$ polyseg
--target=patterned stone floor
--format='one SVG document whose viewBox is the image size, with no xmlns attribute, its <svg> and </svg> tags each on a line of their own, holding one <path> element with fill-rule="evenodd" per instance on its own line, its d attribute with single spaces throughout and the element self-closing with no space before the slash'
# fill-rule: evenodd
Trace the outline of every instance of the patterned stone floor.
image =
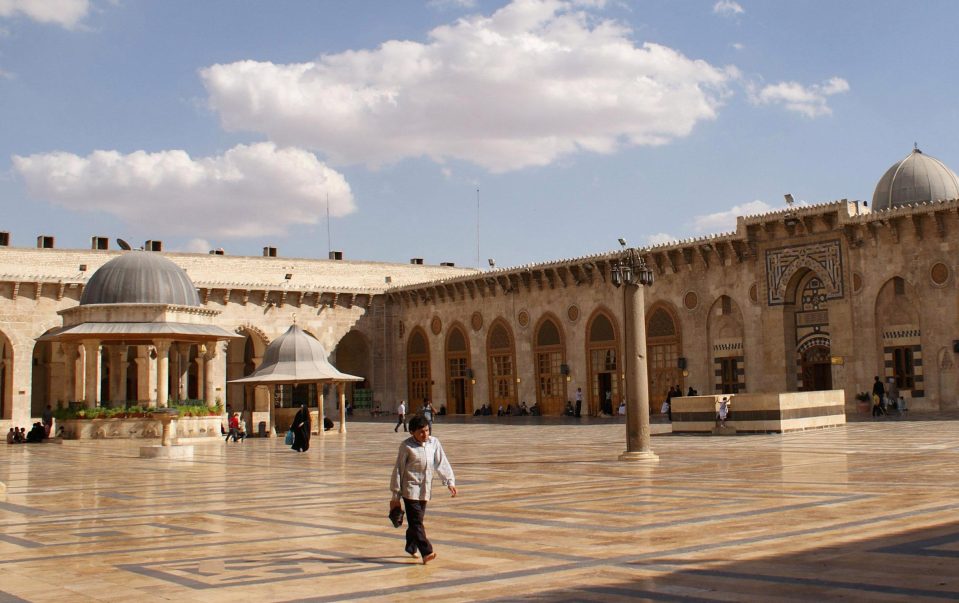
<svg viewBox="0 0 959 603">
<path fill-rule="evenodd" d="M 8 485 L 7 499 L 0 501 L 0 601 L 231 601 L 464 600 L 833 601 L 959 600 L 959 420 L 927 417 L 923 420 L 852 423 L 839 429 L 784 435 L 717 437 L 662 435 L 652 439 L 661 461 L 653 466 L 617 462 L 624 438 L 621 423 L 502 425 L 486 423 L 436 424 L 457 474 L 461 497 L 441 495 L 430 504 L 426 523 L 439 558 L 424 568 L 403 554 L 403 534 L 387 521 L 388 477 L 400 435 L 384 423 L 353 423 L 348 434 L 315 438 L 308 454 L 295 454 L 276 440 L 198 444 L 193 462 L 138 459 L 136 445 L 126 442 L 0 446 L 0 480 Z"/>
</svg>

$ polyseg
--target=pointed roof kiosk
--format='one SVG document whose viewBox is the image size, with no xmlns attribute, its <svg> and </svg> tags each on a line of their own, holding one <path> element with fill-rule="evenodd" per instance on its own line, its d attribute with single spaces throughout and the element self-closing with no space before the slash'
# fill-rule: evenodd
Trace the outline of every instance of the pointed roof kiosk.
<svg viewBox="0 0 959 603">
<path fill-rule="evenodd" d="M 294 323 L 285 333 L 270 343 L 265 351 L 261 365 L 250 375 L 230 382 L 257 385 L 269 385 L 334 384 L 337 389 L 339 407 L 340 433 L 346 433 L 345 384 L 352 381 L 363 381 L 362 377 L 342 373 L 327 360 L 328 355 L 324 347 L 316 338 L 304 331 Z M 318 433 L 323 436 L 323 401 L 319 405 Z"/>
</svg>

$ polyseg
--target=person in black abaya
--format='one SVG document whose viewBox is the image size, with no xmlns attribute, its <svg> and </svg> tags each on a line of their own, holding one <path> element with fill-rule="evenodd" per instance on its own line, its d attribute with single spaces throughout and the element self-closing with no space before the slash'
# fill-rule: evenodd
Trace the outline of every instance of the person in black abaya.
<svg viewBox="0 0 959 603">
<path fill-rule="evenodd" d="M 308 450 L 311 430 L 311 420 L 309 410 L 304 403 L 294 418 L 291 428 L 294 435 L 294 441 L 292 445 L 292 449 L 300 452 L 304 452 Z"/>
</svg>

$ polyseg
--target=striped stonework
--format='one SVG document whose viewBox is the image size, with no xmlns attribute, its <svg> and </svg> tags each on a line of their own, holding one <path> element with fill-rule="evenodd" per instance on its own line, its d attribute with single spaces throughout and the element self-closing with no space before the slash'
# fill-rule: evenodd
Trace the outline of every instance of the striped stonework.
<svg viewBox="0 0 959 603">
<path fill-rule="evenodd" d="M 884 363 L 883 374 L 885 378 L 896 377 L 894 354 L 895 349 L 908 349 L 912 351 L 913 385 L 909 393 L 913 398 L 925 397 L 925 391 L 923 361 L 920 329 L 915 325 L 894 325 L 883 329 L 883 359 Z"/>
</svg>

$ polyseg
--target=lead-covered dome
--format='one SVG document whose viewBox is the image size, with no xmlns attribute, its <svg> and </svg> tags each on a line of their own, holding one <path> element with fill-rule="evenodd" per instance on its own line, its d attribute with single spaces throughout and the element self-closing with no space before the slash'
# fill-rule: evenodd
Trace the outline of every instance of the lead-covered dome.
<svg viewBox="0 0 959 603">
<path fill-rule="evenodd" d="M 924 202 L 955 199 L 959 198 L 959 179 L 955 173 L 940 161 L 922 153 L 917 147 L 907 157 L 890 167 L 879 181 L 874 192 L 872 203 L 874 211 Z"/>
<path fill-rule="evenodd" d="M 99 304 L 167 304 L 189 306 L 201 306 L 196 288 L 184 270 L 173 262 L 153 252 L 131 251 L 111 260 L 102 266 L 92 275 L 84 289 L 80 301 L 80 305 Z"/>
</svg>

